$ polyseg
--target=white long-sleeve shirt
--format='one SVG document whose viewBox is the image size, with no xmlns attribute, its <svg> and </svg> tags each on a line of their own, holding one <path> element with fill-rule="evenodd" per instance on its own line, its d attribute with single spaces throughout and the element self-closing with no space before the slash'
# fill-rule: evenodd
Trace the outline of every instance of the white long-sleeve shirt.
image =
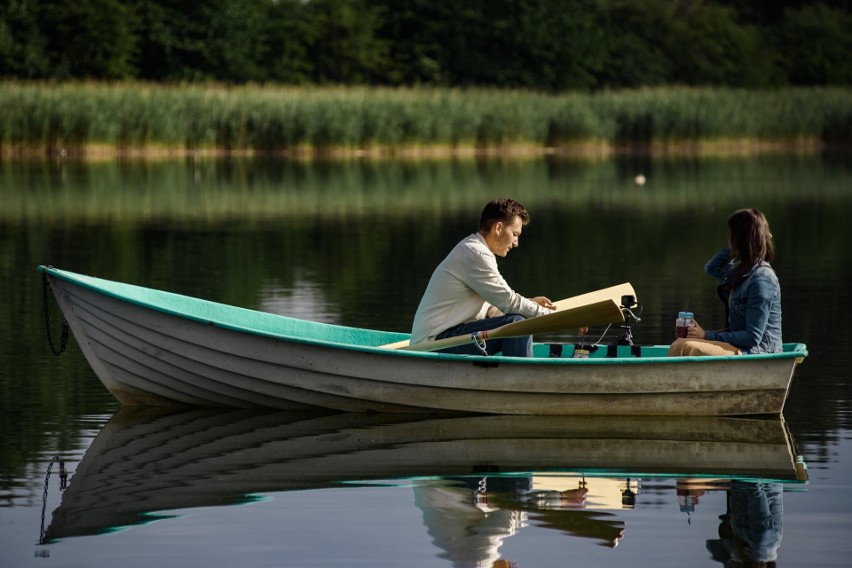
<svg viewBox="0 0 852 568">
<path fill-rule="evenodd" d="M 434 340 L 438 334 L 451 327 L 485 317 L 489 305 L 495 307 L 505 314 L 518 314 L 528 318 L 551 313 L 547 309 L 511 289 L 498 270 L 496 257 L 489 248 L 483 236 L 478 233 L 474 233 L 456 245 L 448 255 L 433 272 L 415 315 L 412 329 L 411 344 Z"/>
</svg>

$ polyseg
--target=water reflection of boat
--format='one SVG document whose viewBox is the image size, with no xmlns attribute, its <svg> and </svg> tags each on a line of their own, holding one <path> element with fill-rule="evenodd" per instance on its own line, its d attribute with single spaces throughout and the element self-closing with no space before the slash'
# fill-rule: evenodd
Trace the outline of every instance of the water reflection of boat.
<svg viewBox="0 0 852 568">
<path fill-rule="evenodd" d="M 783 419 L 744 419 L 709 417 L 634 417 L 492 416 L 437 418 L 420 415 L 313 414 L 201 409 L 178 411 L 162 409 L 124 408 L 102 429 L 79 464 L 45 534 L 45 540 L 100 533 L 150 520 L 151 512 L 249 502 L 257 493 L 326 487 L 345 481 L 438 476 L 475 479 L 484 475 L 513 477 L 534 472 L 573 472 L 599 476 L 656 475 L 683 478 L 758 478 L 798 483 L 806 479 Z M 546 523 L 571 532 L 571 520 L 555 518 L 548 512 Z M 549 509 L 529 500 L 520 508 L 528 511 Z"/>
</svg>

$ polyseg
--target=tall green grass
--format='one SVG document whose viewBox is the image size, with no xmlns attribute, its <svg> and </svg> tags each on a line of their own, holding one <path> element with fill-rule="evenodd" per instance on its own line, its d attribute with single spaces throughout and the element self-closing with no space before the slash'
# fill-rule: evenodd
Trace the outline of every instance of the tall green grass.
<svg viewBox="0 0 852 568">
<path fill-rule="evenodd" d="M 235 87 L 191 85 L 2 82 L 0 86 L 0 150 L 4 153 L 62 150 L 75 151 L 96 147 L 118 150 L 171 149 L 245 151 L 271 151 L 384 150 L 430 148 L 560 148 L 582 145 L 614 147 L 693 144 L 727 142 L 781 142 L 847 144 L 852 140 L 852 89 L 808 88 L 761 91 L 669 87 L 618 92 L 546 94 L 527 91 L 484 89 L 401 89 L 357 87 L 301 88 L 254 86 Z"/>
</svg>

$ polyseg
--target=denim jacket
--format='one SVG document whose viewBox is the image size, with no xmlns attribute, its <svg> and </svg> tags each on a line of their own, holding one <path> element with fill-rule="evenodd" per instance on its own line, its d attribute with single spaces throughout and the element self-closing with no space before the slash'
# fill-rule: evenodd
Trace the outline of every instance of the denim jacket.
<svg viewBox="0 0 852 568">
<path fill-rule="evenodd" d="M 776 275 L 769 263 L 762 261 L 755 264 L 734 287 L 729 295 L 724 292 L 731 289 L 733 271 L 736 266 L 736 260 L 731 260 L 730 249 L 726 246 L 705 264 L 705 272 L 719 279 L 720 297 L 727 298 L 727 308 L 729 329 L 724 331 L 706 331 L 706 338 L 710 340 L 726 342 L 738 347 L 745 353 L 772 353 L 782 351 L 781 316 L 781 296 L 780 285 Z"/>
</svg>

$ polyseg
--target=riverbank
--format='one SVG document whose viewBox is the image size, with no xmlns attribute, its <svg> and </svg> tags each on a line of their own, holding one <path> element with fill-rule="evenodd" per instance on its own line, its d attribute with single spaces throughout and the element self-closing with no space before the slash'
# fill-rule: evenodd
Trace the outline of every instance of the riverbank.
<svg viewBox="0 0 852 568">
<path fill-rule="evenodd" d="M 668 87 L 615 92 L 548 94 L 528 91 L 343 87 L 302 87 L 194 85 L 165 85 L 130 83 L 42 83 L 0 82 L 0 153 L 4 158 L 39 157 L 100 158 L 223 155 L 280 155 L 292 157 L 421 157 L 564 154 L 595 157 L 621 153 L 726 154 L 807 151 L 852 144 L 852 88 L 805 88 L 762 91 Z"/>
</svg>

